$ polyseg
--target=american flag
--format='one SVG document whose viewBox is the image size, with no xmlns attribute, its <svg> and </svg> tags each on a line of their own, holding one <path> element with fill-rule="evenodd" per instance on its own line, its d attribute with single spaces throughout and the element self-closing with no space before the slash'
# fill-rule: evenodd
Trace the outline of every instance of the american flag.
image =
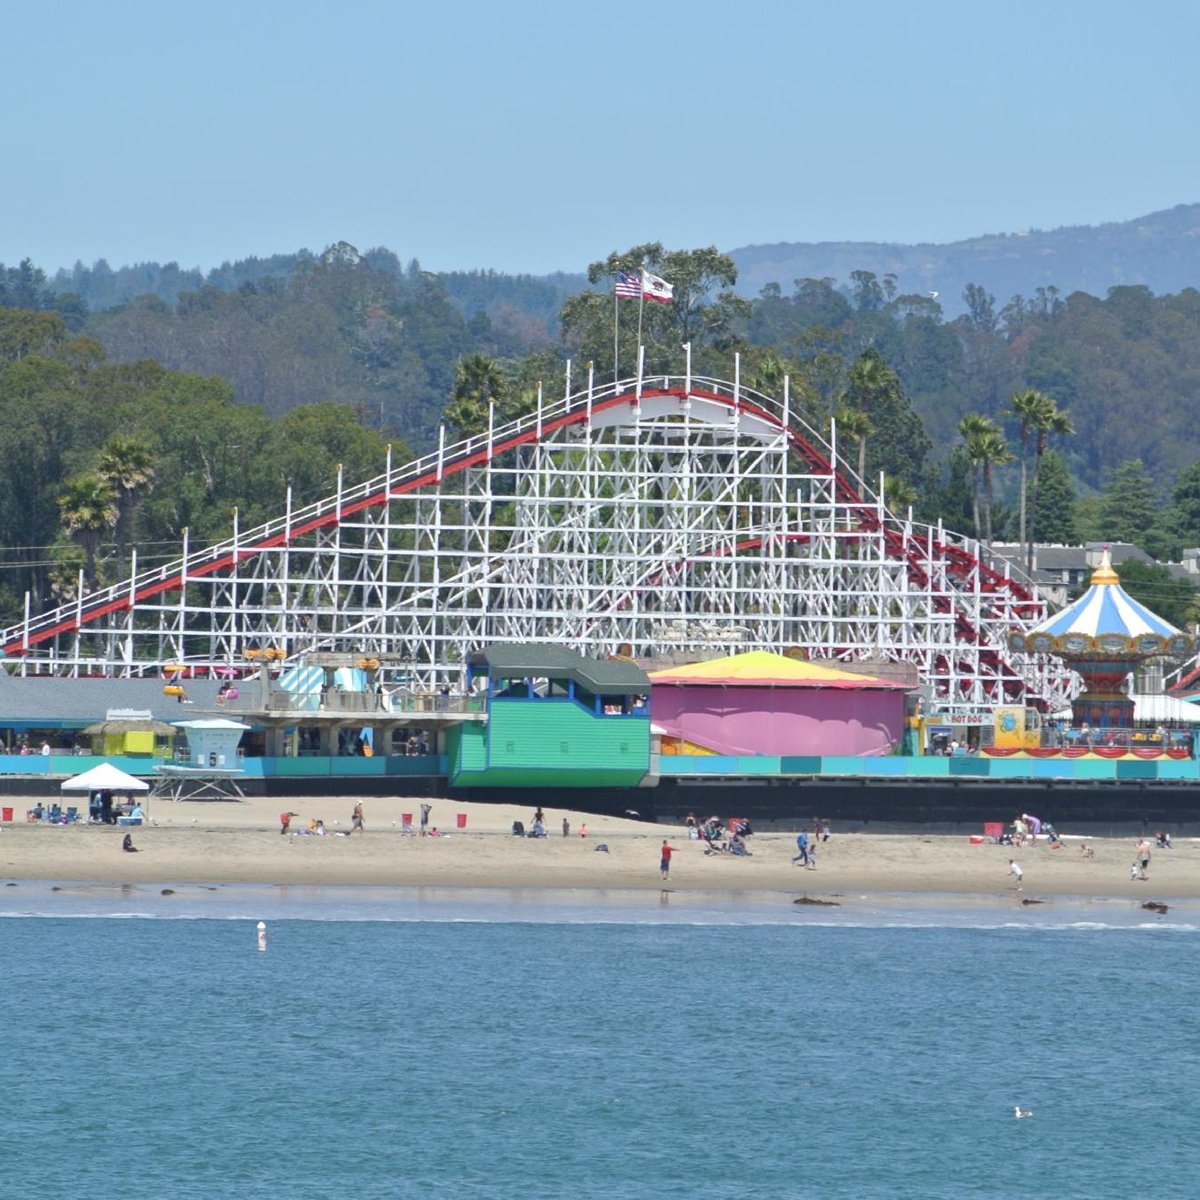
<svg viewBox="0 0 1200 1200">
<path fill-rule="evenodd" d="M 618 271 L 615 278 L 614 291 L 616 296 L 637 298 L 642 295 L 642 288 L 640 276 L 634 273 L 625 271 Z"/>
</svg>

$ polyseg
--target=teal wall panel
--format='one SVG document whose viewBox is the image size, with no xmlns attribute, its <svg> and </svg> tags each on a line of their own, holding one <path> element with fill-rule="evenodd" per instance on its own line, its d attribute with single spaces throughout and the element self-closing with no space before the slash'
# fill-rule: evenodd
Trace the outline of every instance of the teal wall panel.
<svg viewBox="0 0 1200 1200">
<path fill-rule="evenodd" d="M 1153 779 L 1158 777 L 1158 762 L 1154 760 L 1146 760 L 1135 759 L 1131 760 L 1119 760 L 1115 761 L 1116 771 L 1117 780 L 1132 779 Z"/>
<path fill-rule="evenodd" d="M 820 757 L 812 756 L 782 756 L 781 761 L 781 772 L 786 775 L 814 775 L 820 773 L 822 761 Z"/>
</svg>

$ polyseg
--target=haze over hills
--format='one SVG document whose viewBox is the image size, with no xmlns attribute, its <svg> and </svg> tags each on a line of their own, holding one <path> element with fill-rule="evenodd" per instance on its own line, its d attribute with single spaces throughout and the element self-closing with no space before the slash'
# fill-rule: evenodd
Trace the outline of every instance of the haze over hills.
<svg viewBox="0 0 1200 1200">
<path fill-rule="evenodd" d="M 900 293 L 925 294 L 934 291 L 948 317 L 963 311 L 962 293 L 968 282 L 984 286 L 1002 305 L 1015 295 L 1032 296 L 1038 287 L 1057 287 L 1063 297 L 1078 290 L 1103 298 L 1111 286 L 1142 284 L 1161 295 L 1200 285 L 1200 204 L 1186 204 L 1127 221 L 1020 233 L 987 235 L 955 243 L 910 245 L 860 242 L 790 243 L 748 246 L 730 252 L 739 268 L 738 291 L 754 296 L 768 283 L 778 283 L 787 296 L 797 278 L 832 278 L 843 285 L 855 270 L 896 275 Z"/>
<path fill-rule="evenodd" d="M 778 283 L 784 295 L 791 295 L 796 278 L 831 278 L 844 290 L 853 271 L 870 271 L 881 279 L 893 273 L 899 293 L 924 295 L 934 291 L 947 319 L 966 311 L 961 295 L 969 282 L 983 286 L 1002 306 L 1016 295 L 1032 297 L 1039 288 L 1055 287 L 1063 297 L 1080 290 L 1102 299 L 1112 286 L 1141 284 L 1160 296 L 1200 286 L 1200 204 L 1187 204 L 1127 221 L 1043 231 L 986 235 L 950 244 L 913 244 L 861 242 L 781 243 L 745 246 L 729 252 L 739 268 L 738 291 L 753 298 L 768 283 Z M 149 293 L 173 305 L 181 293 L 211 286 L 227 292 L 268 277 L 289 277 L 297 265 L 316 257 L 309 249 L 224 264 L 208 272 L 149 262 L 112 268 L 106 262 L 60 270 L 48 281 L 53 291 L 78 293 L 92 311 L 112 308 Z M 500 298 L 552 325 L 562 299 L 588 286 L 581 268 L 549 276 L 507 275 L 488 269 L 439 273 L 452 300 L 467 315 L 493 308 Z M 403 269 L 395 253 L 381 248 L 365 255 L 372 265 L 399 272 Z M 598 256 L 619 247 L 597 247 Z"/>
</svg>

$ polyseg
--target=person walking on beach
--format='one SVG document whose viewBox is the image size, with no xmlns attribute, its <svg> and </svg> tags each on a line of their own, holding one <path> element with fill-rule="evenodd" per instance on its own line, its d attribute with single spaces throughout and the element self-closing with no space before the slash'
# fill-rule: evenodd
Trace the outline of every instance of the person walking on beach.
<svg viewBox="0 0 1200 1200">
<path fill-rule="evenodd" d="M 1144 838 L 1137 843 L 1135 856 L 1138 869 L 1138 879 L 1144 881 L 1148 879 L 1148 869 L 1151 858 L 1151 852 L 1148 840 Z"/>
<path fill-rule="evenodd" d="M 569 837 L 570 831 L 570 824 L 568 818 L 564 817 L 562 821 L 562 834 L 564 838 Z"/>
<path fill-rule="evenodd" d="M 798 851 L 798 854 L 791 860 L 793 864 L 800 862 L 803 866 L 807 867 L 809 862 L 808 835 L 806 831 L 801 831 L 797 836 L 796 842 Z"/>
<path fill-rule="evenodd" d="M 669 876 L 671 857 L 675 848 L 670 845 L 668 840 L 664 839 L 661 847 L 660 868 L 661 878 L 666 881 Z"/>
<path fill-rule="evenodd" d="M 289 811 L 285 811 L 280 814 L 281 829 L 280 832 L 282 836 L 288 834 L 291 818 L 300 814 Z"/>
<path fill-rule="evenodd" d="M 350 832 L 353 833 L 356 829 L 360 832 L 365 832 L 363 814 L 363 806 L 361 801 L 357 801 L 354 807 L 352 815 L 352 824 Z"/>
<path fill-rule="evenodd" d="M 1018 892 L 1022 890 L 1023 871 L 1019 864 L 1013 860 L 1009 860 L 1010 872 L 1016 879 L 1016 889 Z"/>
<path fill-rule="evenodd" d="M 422 803 L 420 807 L 420 836 L 425 837 L 427 833 L 427 829 L 432 806 L 428 803 Z"/>
</svg>

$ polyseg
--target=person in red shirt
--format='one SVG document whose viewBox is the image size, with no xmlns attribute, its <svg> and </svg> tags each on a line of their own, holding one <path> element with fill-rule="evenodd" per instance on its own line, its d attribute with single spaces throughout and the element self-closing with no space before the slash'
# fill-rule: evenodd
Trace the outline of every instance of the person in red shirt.
<svg viewBox="0 0 1200 1200">
<path fill-rule="evenodd" d="M 664 880 L 668 879 L 671 859 L 672 854 L 675 848 L 669 845 L 668 840 L 664 839 L 662 843 L 660 865 L 661 878 Z"/>
<path fill-rule="evenodd" d="M 292 817 L 299 815 L 289 811 L 285 811 L 280 814 L 281 827 L 280 834 L 287 834 L 289 830 L 290 821 Z"/>
</svg>

